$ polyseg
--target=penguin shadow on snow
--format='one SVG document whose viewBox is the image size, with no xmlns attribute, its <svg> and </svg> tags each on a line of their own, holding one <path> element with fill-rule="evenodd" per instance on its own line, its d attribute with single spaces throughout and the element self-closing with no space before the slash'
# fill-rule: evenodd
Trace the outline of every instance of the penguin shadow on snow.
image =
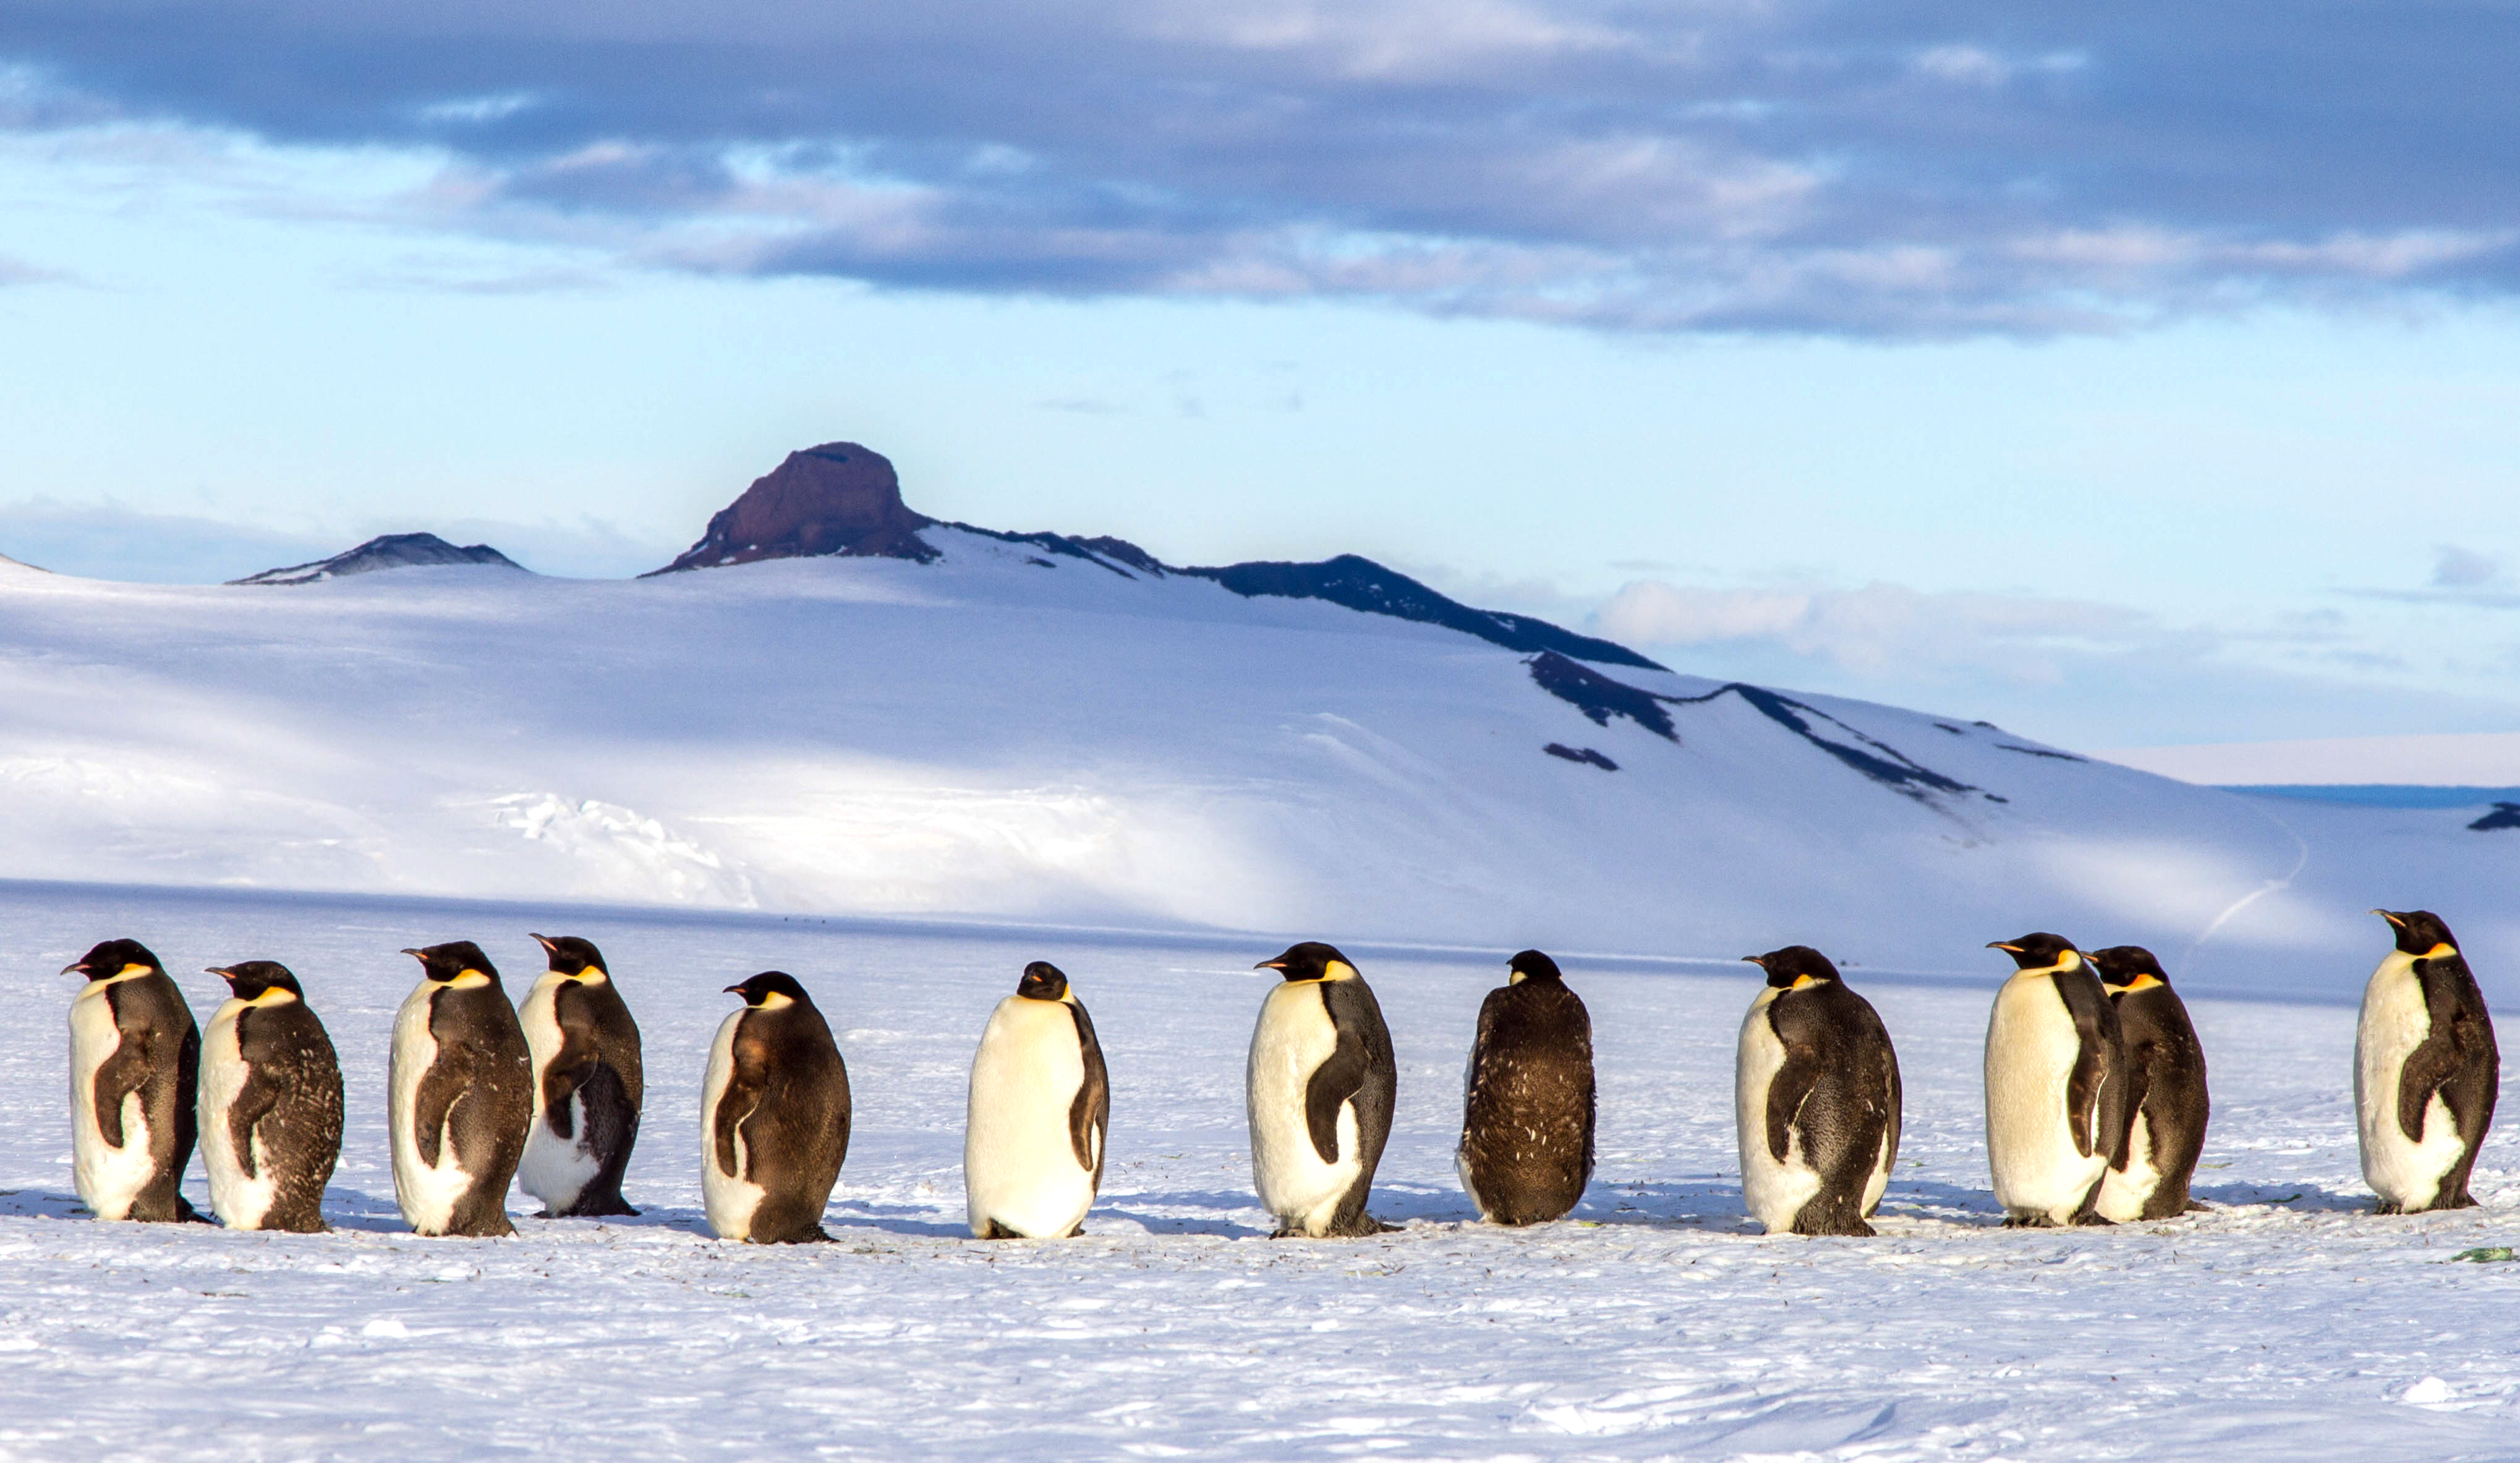
<svg viewBox="0 0 2520 1463">
<path fill-rule="evenodd" d="M 1085 1220 L 1085 1233 L 1095 1233 L 1097 1219 L 1123 1220 L 1140 1225 L 1149 1235 L 1205 1235 L 1234 1239 L 1271 1232 L 1265 1223 L 1235 1218 L 1235 1212 L 1256 1212 L 1256 1201 L 1249 1191 L 1192 1190 L 1186 1191 L 1108 1194 L 1099 1199 Z"/>
<path fill-rule="evenodd" d="M 826 1229 L 834 1225 L 909 1237 L 937 1238 L 971 1238 L 969 1223 L 959 1212 L 949 1219 L 938 1219 L 936 1205 L 884 1204 L 862 1200 L 835 1198 L 826 1210 Z"/>
<path fill-rule="evenodd" d="M 2191 1197 L 2218 1210 L 2275 1209 L 2290 1212 L 2337 1212 L 2371 1213 L 2376 1201 L 2368 1194 L 2343 1193 L 2324 1189 L 2315 1184 L 2258 1184 L 2235 1182 L 2210 1187 L 2190 1186 Z"/>
<path fill-rule="evenodd" d="M 0 1189 L 0 1215 L 89 1219 L 92 1213 L 75 1194 L 40 1188 Z"/>
<path fill-rule="evenodd" d="M 1604 1226 L 1614 1225 L 1682 1226 L 1713 1233 L 1757 1233 L 1758 1227 L 1745 1211 L 1739 1182 L 1711 1177 L 1677 1181 L 1624 1181 L 1592 1183 L 1567 1220 Z"/>
</svg>

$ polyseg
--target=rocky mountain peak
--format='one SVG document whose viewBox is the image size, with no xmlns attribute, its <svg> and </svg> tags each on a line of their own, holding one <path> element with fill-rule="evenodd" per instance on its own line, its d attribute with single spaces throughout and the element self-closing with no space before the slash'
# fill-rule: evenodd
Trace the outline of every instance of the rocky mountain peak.
<svg viewBox="0 0 2520 1463">
<path fill-rule="evenodd" d="M 777 469 L 753 481 L 732 505 L 713 516 L 701 540 L 658 572 L 740 564 L 769 559 L 832 555 L 901 558 L 925 563 L 938 556 L 917 531 L 934 522 L 906 508 L 893 465 L 881 455 L 855 442 L 830 442 L 790 453 Z"/>
<path fill-rule="evenodd" d="M 298 584 L 389 569 L 458 565 L 493 565 L 523 572 L 522 568 L 486 543 L 459 547 L 430 532 L 382 535 L 329 559 L 265 571 L 230 583 L 259 585 Z"/>
</svg>

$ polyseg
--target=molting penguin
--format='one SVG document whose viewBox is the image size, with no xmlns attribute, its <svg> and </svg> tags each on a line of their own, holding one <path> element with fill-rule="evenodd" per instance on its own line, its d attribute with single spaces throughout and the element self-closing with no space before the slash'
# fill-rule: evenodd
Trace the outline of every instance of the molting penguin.
<svg viewBox="0 0 2520 1463">
<path fill-rule="evenodd" d="M 2383 1214 L 2473 1207 L 2467 1180 L 2498 1096 L 2498 1053 L 2491 1020 L 2475 981 L 2445 923 L 2431 911 L 2378 912 L 2393 927 L 2395 950 L 2379 964 L 2367 984 L 2358 1027 L 2355 1086 L 2362 1170 Z"/>
<path fill-rule="evenodd" d="M 714 1039 L 704 1079 L 701 1123 L 704 1212 L 713 1231 L 721 1238 L 764 1244 L 828 1240 L 820 1221 L 845 1159 L 851 1122 L 851 1095 L 844 1063 L 824 1018 L 796 980 L 774 970 L 725 988 L 743 997 L 744 1007 L 725 1019 Z"/>
<path fill-rule="evenodd" d="M 973 1234 L 981 1238 L 1052 1238 L 1076 1234 L 1099 1190 L 1108 1111 L 1108 1079 L 1094 1025 L 1060 970 L 1043 961 L 1026 965 L 1016 991 L 997 1004 L 981 1037 L 970 1074 L 965 1157 L 968 1217 Z"/>
<path fill-rule="evenodd" d="M 1793 945 L 1746 959 L 1766 971 L 1766 986 L 1753 1001 L 1741 1027 L 1736 1059 L 1736 1116 L 1745 1206 L 1771 1233 L 1871 1236 L 1870 1218 L 1894 1168 L 1903 1122 L 1903 1091 L 1895 1051 L 1881 1019 L 1866 999 L 1846 986 L 1833 965 L 1814 948 Z"/>
<path fill-rule="evenodd" d="M 1510 958 L 1508 983 L 1489 992 L 1483 1002 L 1465 1076 L 1463 1130 L 1456 1161 L 1464 1188 L 1489 1222 L 1518 1225 L 1555 1220 L 1579 1203 L 1595 1165 L 1596 1084 L 1589 1012 L 1549 955 L 1527 949 Z"/>
<path fill-rule="evenodd" d="M 2190 1203 L 2189 1188 L 2210 1115 L 2206 1067 L 2198 1039 L 2182 1002 L 2152 954 L 2141 946 L 2122 946 L 2088 952 L 2088 960 L 2100 979 L 2118 1016 L 2125 1066 L 2121 1114 L 2125 1126 L 2109 1144 L 2112 1159 L 2093 1208 L 2113 1223 L 2169 1218 L 2200 1206 Z"/>
<path fill-rule="evenodd" d="M 2007 1212 L 2007 1227 L 2105 1222 L 2092 1208 L 2111 1158 L 2110 1140 L 2124 1129 L 2119 1020 L 2099 981 L 2071 940 L 2042 933 L 1988 945 L 2011 953 L 2018 969 L 1999 990 L 1991 1016 L 1985 1054 L 1988 1148 L 1996 1197 Z"/>
<path fill-rule="evenodd" d="M 533 1069 L 534 1110 L 518 1174 L 519 1188 L 545 1202 L 545 1217 L 637 1214 L 620 1194 L 621 1179 L 637 1137 L 644 1092 L 640 1031 L 596 946 L 581 937 L 532 936 L 548 954 L 549 968 L 536 982 L 518 1010 Z"/>
<path fill-rule="evenodd" d="M 177 1221 L 201 1218 L 178 1190 L 197 1140 L 196 1091 L 200 1049 L 198 1028 L 181 991 L 146 947 L 128 938 L 101 942 L 62 973 L 81 973 L 88 982 L 70 1005 L 70 1074 L 74 1188 L 96 1217 L 109 1220 Z"/>
<path fill-rule="evenodd" d="M 1257 1193 L 1280 1225 L 1275 1236 L 1351 1237 L 1387 1229 L 1365 1212 L 1371 1182 L 1388 1137 L 1396 1092 L 1396 1064 L 1389 1033 L 1372 990 L 1347 959 L 1327 942 L 1301 942 L 1254 968 L 1281 971 L 1283 980 L 1264 1000 L 1248 1053 L 1246 1103 Z"/>
<path fill-rule="evenodd" d="M 502 1236 L 515 1232 L 506 1212 L 506 1195 L 523 1149 L 532 1108 L 532 1074 L 526 1041 L 490 960 L 472 940 L 404 950 L 421 961 L 424 978 L 397 1012 L 388 1068 L 390 1150 L 397 1200 L 406 1219 L 420 1235 Z"/>
<path fill-rule="evenodd" d="M 325 1230 L 320 1202 L 339 1156 L 343 1122 L 343 1084 L 336 1051 L 322 1023 L 305 1003 L 299 983 L 286 967 L 271 961 L 254 960 L 207 970 L 227 982 L 233 993 L 215 1012 L 203 1042 L 200 1085 L 200 1122 L 212 1209 L 228 1228 L 311 1233 Z"/>
</svg>

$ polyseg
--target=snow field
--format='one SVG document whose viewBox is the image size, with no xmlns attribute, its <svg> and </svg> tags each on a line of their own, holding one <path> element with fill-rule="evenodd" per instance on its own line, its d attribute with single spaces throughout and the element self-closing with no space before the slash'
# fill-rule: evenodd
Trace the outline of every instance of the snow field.
<svg viewBox="0 0 2520 1463">
<path fill-rule="evenodd" d="M 1462 1066 L 1481 996 L 1504 977 L 1504 957 L 1348 945 L 1387 1011 L 1401 1061 L 1398 1116 L 1373 1209 L 1402 1232 L 1354 1242 L 1273 1241 L 1251 1191 L 1240 1096 L 1244 1041 L 1272 975 L 1246 968 L 1309 930 L 1251 942 L 428 901 L 0 885 L 7 987 L 20 1018 L 0 1033 L 0 1452 L 22 1458 L 801 1454 L 882 1457 L 1865 1457 L 2505 1455 L 2520 1380 L 2507 1366 L 2520 1265 L 2446 1263 L 2462 1249 L 2511 1243 L 2520 1184 L 2488 1143 L 2475 1212 L 2373 1217 L 2358 1175 L 2350 1096 L 2351 1006 L 2190 997 L 2214 1074 L 2218 1111 L 2196 1189 L 2214 1212 L 2120 1230 L 2003 1232 L 1987 1184 L 1977 1065 L 2001 952 L 1977 983 L 1880 979 L 1835 948 L 1899 1043 L 1908 1091 L 1908 1138 L 1872 1242 L 1761 1236 L 1740 1212 L 1731 1107 L 1732 1042 L 1755 972 L 1562 960 L 1596 1017 L 1601 1090 L 1600 1170 L 1574 1220 L 1519 1232 L 1478 1225 L 1451 1170 Z M 292 965 L 340 1047 L 351 1111 L 326 1236 L 102 1224 L 76 1213 L 68 1179 L 64 962 L 113 934 L 151 943 L 207 1019 L 218 986 L 200 967 L 260 954 Z M 538 1221 L 521 1194 L 515 1240 L 422 1240 L 394 1212 L 382 1120 L 390 1015 L 419 973 L 399 947 L 470 937 L 499 961 L 513 998 L 540 967 L 527 928 L 601 944 L 646 1033 L 649 1113 L 625 1187 L 639 1219 Z M 708 1239 L 698 1213 L 698 1089 L 709 1032 L 734 1003 L 719 987 L 764 967 L 789 969 L 816 994 L 850 1063 L 858 1119 L 824 1247 L 743 1248 Z M 1113 1082 L 1109 1175 L 1079 1241 L 980 1243 L 966 1238 L 958 1161 L 968 1062 L 989 1010 L 1033 957 L 1067 970 L 1101 1029 Z"/>
</svg>

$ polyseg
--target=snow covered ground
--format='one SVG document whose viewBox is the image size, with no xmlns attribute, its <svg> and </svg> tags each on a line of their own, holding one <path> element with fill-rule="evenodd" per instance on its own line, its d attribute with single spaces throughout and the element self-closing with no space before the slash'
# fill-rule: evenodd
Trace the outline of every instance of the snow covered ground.
<svg viewBox="0 0 2520 1463">
<path fill-rule="evenodd" d="M 2275 742 L 2208 744 L 2120 750 L 2101 754 L 2113 762 L 2202 785 L 2288 785 L 2391 784 L 2505 788 L 2520 786 L 2520 733 L 2496 732 L 2305 739 Z"/>
<path fill-rule="evenodd" d="M 2461 1250 L 2519 1242 L 2520 1177 L 2496 1140 L 2478 1172 L 2479 1212 L 2376 1218 L 2357 1176 L 2348 1075 L 2352 983 L 2319 978 L 2291 1001 L 2190 997 L 2212 1062 L 2218 1110 L 2197 1190 L 2214 1211 L 2150 1227 L 2038 1233 L 2000 1231 L 1985 1176 L 1976 1063 L 2000 954 L 1954 955 L 1961 981 L 1851 974 L 1888 1021 L 1908 1076 L 1909 1135 L 1875 1241 L 1760 1237 L 1739 1214 L 1730 1102 L 1732 1036 L 1755 984 L 1747 967 L 1565 958 L 1600 1034 L 1601 1165 L 1576 1219 L 1522 1233 L 1478 1226 L 1451 1172 L 1461 1068 L 1478 1005 L 1509 947 L 1472 953 L 1350 944 L 1386 1007 L 1402 1062 L 1398 1122 L 1374 1205 L 1401 1232 L 1356 1242 L 1271 1241 L 1251 1195 L 1239 1095 L 1244 1039 L 1271 976 L 1247 968 L 1314 926 L 1244 939 L 244 892 L 20 884 L 0 886 L 1 986 L 16 1016 L 0 1031 L 0 1454 L 15 1458 L 621 1456 L 1640 1458 L 2509 1457 L 2520 1414 L 2520 1264 L 2452 1262 Z M 199 1226 L 106 1226 L 79 1215 L 69 1193 L 62 964 L 114 934 L 152 943 L 206 1018 L 218 983 L 199 968 L 256 955 L 292 963 L 341 1047 L 351 1107 L 330 1235 L 262 1237 Z M 391 1011 L 417 976 L 399 946 L 472 937 L 502 962 L 513 993 L 535 970 L 527 929 L 597 939 L 647 1031 L 650 1118 L 626 1186 L 640 1218 L 521 1223 L 515 1240 L 421 1240 L 401 1231 L 385 1166 L 383 1062 Z M 773 965 L 803 978 L 838 1032 L 858 1098 L 856 1136 L 829 1220 L 838 1244 L 765 1251 L 708 1240 L 698 1211 L 698 1080 L 727 983 Z M 983 1244 L 964 1238 L 958 1167 L 964 1074 L 985 1014 L 1032 957 L 1060 963 L 1096 1015 L 1113 1074 L 1109 1181 L 1079 1241 Z M 1968 945 L 2020 930 L 1967 928 Z"/>
</svg>

